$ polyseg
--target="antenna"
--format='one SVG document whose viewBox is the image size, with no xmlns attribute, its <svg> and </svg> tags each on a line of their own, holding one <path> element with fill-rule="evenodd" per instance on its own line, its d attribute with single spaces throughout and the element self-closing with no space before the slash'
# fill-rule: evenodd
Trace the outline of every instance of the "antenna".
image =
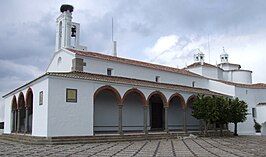
<svg viewBox="0 0 266 157">
<path fill-rule="evenodd" d="M 113 16 L 112 19 L 112 43 L 114 41 L 113 38 Z"/>
<path fill-rule="evenodd" d="M 209 37 L 209 33 L 208 35 L 208 46 L 209 58 L 209 65 L 210 63 L 210 50 Z"/>
<path fill-rule="evenodd" d="M 114 30 L 113 17 L 112 18 L 112 37 L 113 51 L 113 56 L 117 57 L 117 43 L 118 42 L 114 41 Z"/>
</svg>

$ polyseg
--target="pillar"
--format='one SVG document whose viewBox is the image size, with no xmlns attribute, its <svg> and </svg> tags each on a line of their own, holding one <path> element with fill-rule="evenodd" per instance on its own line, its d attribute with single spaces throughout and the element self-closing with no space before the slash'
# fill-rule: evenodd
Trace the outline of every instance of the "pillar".
<svg viewBox="0 0 266 157">
<path fill-rule="evenodd" d="M 121 136 L 123 134 L 122 125 L 122 113 L 123 105 L 118 105 L 119 112 L 118 121 L 118 132 Z"/>
<path fill-rule="evenodd" d="M 24 133 L 27 133 L 28 132 L 29 124 L 29 109 L 27 106 L 26 111 L 26 120 Z"/>
<path fill-rule="evenodd" d="M 13 132 L 16 132 L 17 130 L 17 110 L 14 110 L 13 113 Z"/>
<path fill-rule="evenodd" d="M 168 127 L 168 107 L 164 107 L 164 111 L 165 113 L 164 114 L 165 118 L 164 116 L 165 121 L 164 125 L 165 123 L 164 129 L 165 127 L 165 132 L 168 133 L 169 132 Z"/>
<path fill-rule="evenodd" d="M 16 120 L 17 118 L 17 127 L 16 131 L 19 132 L 20 130 L 20 120 L 21 122 L 20 117 L 20 109 L 18 109 L 18 111 L 16 112 L 18 112 L 17 116 Z"/>
<path fill-rule="evenodd" d="M 148 106 L 144 106 L 144 133 L 147 134 L 148 134 L 147 123 L 147 118 Z"/>
<path fill-rule="evenodd" d="M 186 114 L 187 116 L 186 111 L 186 107 L 184 110 L 183 125 L 184 123 L 183 129 L 185 132 L 186 134 L 187 132 L 187 118 Z"/>
</svg>

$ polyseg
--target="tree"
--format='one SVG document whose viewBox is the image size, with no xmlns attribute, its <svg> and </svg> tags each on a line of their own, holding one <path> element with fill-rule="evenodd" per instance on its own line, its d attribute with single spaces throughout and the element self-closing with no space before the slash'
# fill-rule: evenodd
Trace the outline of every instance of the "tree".
<svg viewBox="0 0 266 157">
<path fill-rule="evenodd" d="M 214 109 L 215 107 L 214 113 L 215 111 L 215 116 L 214 121 L 220 125 L 220 136 L 224 135 L 223 134 L 223 128 L 224 124 L 228 123 L 230 116 L 230 111 L 229 98 L 225 98 L 221 96 L 213 96 L 214 102 L 213 106 L 214 105 L 215 106 Z"/>
<path fill-rule="evenodd" d="M 234 123 L 234 134 L 235 136 L 239 135 L 237 133 L 237 123 L 242 122 L 244 122 L 247 118 L 248 106 L 245 101 L 241 101 L 237 98 L 234 98 L 229 100 L 230 110 L 229 122 Z"/>
<path fill-rule="evenodd" d="M 216 119 L 213 118 L 215 117 L 214 114 L 216 113 L 212 112 L 216 109 L 215 108 L 213 104 L 213 100 L 211 96 L 198 95 L 194 100 L 192 106 L 192 116 L 193 116 L 198 119 L 204 121 L 204 135 L 207 135 L 208 131 L 209 124 Z"/>
</svg>

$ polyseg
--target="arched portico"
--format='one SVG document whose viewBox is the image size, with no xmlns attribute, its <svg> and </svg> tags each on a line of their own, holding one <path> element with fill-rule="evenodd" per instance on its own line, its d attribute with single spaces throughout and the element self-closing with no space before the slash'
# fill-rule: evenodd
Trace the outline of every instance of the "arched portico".
<svg viewBox="0 0 266 157">
<path fill-rule="evenodd" d="M 33 93 L 31 88 L 30 87 L 27 91 L 26 96 L 26 113 L 25 130 L 26 133 L 31 133 L 32 131 L 32 126 L 33 110 Z"/>
<path fill-rule="evenodd" d="M 151 130 L 160 130 L 167 129 L 168 126 L 167 121 L 167 117 L 168 117 L 166 112 L 168 107 L 167 100 L 165 96 L 162 92 L 158 91 L 153 91 L 149 96 L 147 100 L 150 108 L 150 118 Z"/>
<path fill-rule="evenodd" d="M 145 130 L 143 121 L 144 119 L 144 109 L 147 105 L 147 102 L 145 97 L 143 93 L 139 90 L 135 88 L 132 88 L 125 92 L 125 93 L 122 100 L 123 112 L 123 120 L 122 124 L 123 128 L 123 131 L 136 131 Z"/>
<path fill-rule="evenodd" d="M 185 130 L 186 128 L 185 108 L 186 104 L 184 99 L 182 95 L 178 93 L 175 93 L 171 95 L 168 101 L 169 106 L 168 111 L 168 126 L 170 130 Z"/>
<path fill-rule="evenodd" d="M 192 116 L 192 108 L 193 102 L 196 96 L 195 95 L 191 95 L 188 99 L 186 105 L 186 117 L 187 125 L 187 129 L 192 130 L 198 130 L 200 127 L 200 120 L 199 120 Z"/>
<path fill-rule="evenodd" d="M 26 111 L 25 102 L 24 95 L 21 91 L 18 98 L 18 117 L 17 128 L 17 132 L 24 132 L 25 130 L 26 124 L 25 126 L 26 115 Z"/>
<path fill-rule="evenodd" d="M 119 126 L 121 125 L 119 114 L 120 106 L 122 106 L 122 102 L 121 97 L 119 93 L 114 87 L 110 86 L 106 85 L 108 86 L 103 86 L 96 90 L 94 94 L 94 132 L 103 132 L 101 131 L 110 132 L 120 130 Z"/>
<path fill-rule="evenodd" d="M 16 132 L 17 128 L 17 116 L 18 108 L 16 96 L 14 95 L 12 99 L 12 130 L 10 131 L 15 132 Z"/>
</svg>

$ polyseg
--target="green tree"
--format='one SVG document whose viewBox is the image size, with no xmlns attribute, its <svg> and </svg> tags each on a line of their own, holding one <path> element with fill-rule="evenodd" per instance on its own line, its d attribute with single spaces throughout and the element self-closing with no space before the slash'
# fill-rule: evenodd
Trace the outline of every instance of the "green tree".
<svg viewBox="0 0 266 157">
<path fill-rule="evenodd" d="M 214 113 L 215 107 L 213 105 L 213 100 L 211 96 L 197 95 L 193 102 L 192 109 L 192 116 L 200 120 L 203 120 L 204 124 L 204 135 L 207 135 L 209 126 L 211 122 L 215 120 L 214 117 Z"/>
<path fill-rule="evenodd" d="M 242 101 L 241 101 L 237 98 L 233 98 L 235 99 L 231 99 L 229 100 L 230 110 L 230 117 L 229 122 L 234 123 L 234 134 L 235 136 L 239 135 L 237 133 L 237 123 L 244 122 L 247 118 L 248 106 L 246 102 Z"/>
<path fill-rule="evenodd" d="M 214 122 L 218 123 L 220 126 L 220 134 L 222 137 L 223 133 L 223 128 L 224 124 L 228 123 L 230 116 L 230 111 L 229 98 L 227 98 L 220 96 L 213 96 L 214 101 L 214 105 L 213 103 L 215 109 L 214 111 L 215 115 Z"/>
</svg>

